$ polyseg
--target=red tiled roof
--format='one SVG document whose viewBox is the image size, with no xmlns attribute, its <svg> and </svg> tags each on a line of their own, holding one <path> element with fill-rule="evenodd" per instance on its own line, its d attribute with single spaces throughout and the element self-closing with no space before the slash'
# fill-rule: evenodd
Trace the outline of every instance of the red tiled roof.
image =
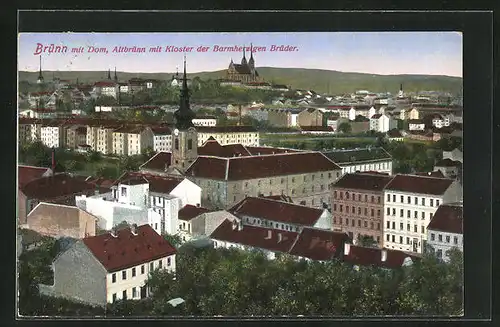
<svg viewBox="0 0 500 327">
<path fill-rule="evenodd" d="M 212 138 L 208 140 L 204 143 L 202 147 L 198 147 L 198 155 L 205 156 L 230 157 L 243 156 L 247 156 L 251 155 L 244 146 L 240 144 L 220 145 L 217 141 Z"/>
<path fill-rule="evenodd" d="M 89 176 L 86 180 L 87 182 L 92 183 L 101 187 L 109 188 L 114 184 L 114 180 L 107 179 L 102 177 L 95 177 Z M 83 147 L 87 145 L 85 145 L 78 145 Z"/>
<path fill-rule="evenodd" d="M 185 178 L 179 177 L 181 178 L 163 176 L 155 175 L 139 172 L 127 172 L 122 175 L 117 181 L 115 181 L 114 185 L 118 185 L 120 183 L 133 183 L 127 185 L 135 185 L 139 183 L 143 183 L 147 182 L 149 185 L 149 191 L 159 193 L 168 194 L 174 190 Z"/>
<path fill-rule="evenodd" d="M 156 232 L 148 225 L 137 226 L 137 235 L 133 235 L 130 228 L 119 230 L 116 238 L 109 233 L 83 239 L 84 243 L 105 268 L 108 272 L 112 272 L 146 263 L 161 258 L 175 254 L 176 250 L 172 245 Z"/>
<path fill-rule="evenodd" d="M 101 81 L 99 82 L 94 83 L 94 86 L 101 87 L 110 87 L 115 86 L 118 84 L 114 82 L 102 81 Z"/>
<path fill-rule="evenodd" d="M 349 189 L 362 190 L 375 191 L 382 192 L 386 186 L 392 179 L 393 177 L 388 175 L 382 174 L 360 173 L 356 173 L 354 174 L 346 174 L 341 177 L 336 183 L 332 185 L 335 188 L 342 188 Z"/>
<path fill-rule="evenodd" d="M 45 167 L 38 167 L 30 166 L 18 165 L 18 182 L 19 188 L 23 188 L 26 184 L 32 181 L 42 177 L 43 173 L 44 174 L 51 170 L 50 169 Z"/>
<path fill-rule="evenodd" d="M 422 176 L 427 176 L 441 178 L 445 178 L 445 177 L 441 171 L 440 170 L 429 172 L 418 172 L 413 175 Z"/>
<path fill-rule="evenodd" d="M 153 134 L 158 135 L 169 135 L 171 134 L 171 130 L 170 128 L 165 126 L 161 127 L 157 126 L 152 126 L 151 128 L 153 132 Z"/>
<path fill-rule="evenodd" d="M 294 153 L 241 157 L 230 158 L 198 157 L 196 161 L 187 169 L 186 174 L 194 177 L 220 179 L 225 180 L 238 180 L 262 178 L 266 177 L 308 173 L 324 171 L 338 170 L 342 169 L 319 152 L 298 152 Z"/>
<path fill-rule="evenodd" d="M 60 173 L 53 176 L 39 178 L 25 184 L 20 190 L 29 198 L 32 198 L 40 200 L 48 200 L 64 196 L 73 195 L 92 192 L 96 189 L 96 185 L 89 183 L 84 180 L 65 173 Z M 108 190 L 104 188 L 99 189 L 102 193 Z"/>
<path fill-rule="evenodd" d="M 161 171 L 165 171 L 166 165 L 170 166 L 171 160 L 171 153 L 169 152 L 159 152 L 156 154 L 147 161 L 142 165 L 141 164 L 140 169 L 144 169 Z"/>
<path fill-rule="evenodd" d="M 292 255 L 308 258 L 314 260 L 330 260 L 342 253 L 343 249 L 343 245 L 349 238 L 346 233 L 337 232 L 313 228 L 303 228 L 292 248 L 291 248 L 289 253 Z"/>
<path fill-rule="evenodd" d="M 313 226 L 323 213 L 323 210 L 270 199 L 259 197 L 247 197 L 232 207 L 228 211 L 237 216 L 246 216 L 287 223 L 309 226 Z"/>
<path fill-rule="evenodd" d="M 450 187 L 454 180 L 445 178 L 438 178 L 426 176 L 409 175 L 405 175 L 397 174 L 386 187 L 386 190 L 395 191 L 400 191 L 404 192 L 421 194 L 440 195 L 444 194 L 446 190 Z"/>
<path fill-rule="evenodd" d="M 386 268 L 394 269 L 402 266 L 406 258 L 409 257 L 414 261 L 419 259 L 419 257 L 401 251 L 389 249 L 372 248 L 350 245 L 349 255 L 343 255 L 343 261 L 355 265 L 371 266 L 376 266 Z M 386 251 L 387 255 L 386 260 L 382 262 L 382 251 Z"/>
<path fill-rule="evenodd" d="M 279 231 L 275 229 L 271 229 L 259 227 L 244 225 L 242 229 L 238 231 L 238 228 L 233 229 L 233 222 L 226 220 L 218 226 L 210 236 L 211 239 L 239 244 L 272 251 L 287 253 L 295 241 L 298 234 L 294 232 L 284 231 Z M 281 241 L 279 239 L 279 234 L 283 235 Z"/>
<path fill-rule="evenodd" d="M 463 206 L 460 204 L 442 204 L 436 211 L 433 217 L 428 226 L 428 229 L 433 230 L 461 234 L 463 233 Z"/>
<path fill-rule="evenodd" d="M 178 215 L 178 219 L 188 221 L 204 213 L 209 212 L 210 212 L 210 210 L 206 208 L 193 206 L 188 204 L 183 207 L 183 208 L 179 210 Z"/>
<path fill-rule="evenodd" d="M 146 127 L 144 126 L 139 126 L 129 125 L 127 126 L 123 126 L 119 127 L 112 132 L 117 133 L 135 134 L 139 134 L 143 132 Z"/>
</svg>

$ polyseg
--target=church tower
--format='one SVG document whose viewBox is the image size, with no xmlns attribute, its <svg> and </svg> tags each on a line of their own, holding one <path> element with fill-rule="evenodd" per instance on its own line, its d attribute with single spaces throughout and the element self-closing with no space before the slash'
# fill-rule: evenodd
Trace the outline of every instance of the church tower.
<svg viewBox="0 0 500 327">
<path fill-rule="evenodd" d="M 241 61 L 241 65 L 247 65 L 247 61 L 245 55 L 245 46 L 243 46 L 243 57 Z"/>
<path fill-rule="evenodd" d="M 404 97 L 403 86 L 403 84 L 400 84 L 400 89 L 398 95 L 399 99 L 400 98 Z"/>
<path fill-rule="evenodd" d="M 116 73 L 116 68 L 115 66 L 114 73 L 114 81 L 117 82 L 118 82 L 117 71 Z"/>
<path fill-rule="evenodd" d="M 198 155 L 197 150 L 198 145 L 197 132 L 191 120 L 196 117 L 194 113 L 190 108 L 189 99 L 189 90 L 187 84 L 186 65 L 186 61 L 184 57 L 184 71 L 182 81 L 182 85 L 180 97 L 180 104 L 179 109 L 174 112 L 175 126 L 172 136 L 172 143 L 171 166 L 182 173 L 196 160 Z"/>
<path fill-rule="evenodd" d="M 108 80 L 111 80 L 111 76 L 110 69 L 108 69 L 108 78 L 107 76 Z"/>
<path fill-rule="evenodd" d="M 250 50 L 250 57 L 248 63 L 250 69 L 252 73 L 255 69 L 255 64 L 253 56 L 253 46 L 251 43 Z"/>
<path fill-rule="evenodd" d="M 37 84 L 41 84 L 45 81 L 44 80 L 42 73 L 42 59 L 40 54 L 39 74 L 37 81 Z"/>
</svg>

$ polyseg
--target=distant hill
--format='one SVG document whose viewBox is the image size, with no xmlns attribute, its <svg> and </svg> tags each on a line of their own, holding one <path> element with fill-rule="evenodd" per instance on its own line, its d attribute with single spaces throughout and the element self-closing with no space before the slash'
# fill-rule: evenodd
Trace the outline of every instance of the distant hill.
<svg viewBox="0 0 500 327">
<path fill-rule="evenodd" d="M 462 78 L 446 76 L 426 75 L 380 75 L 360 73 L 354 73 L 315 69 L 289 68 L 259 67 L 258 72 L 266 81 L 289 85 L 296 89 L 311 89 L 317 92 L 334 94 L 345 93 L 350 93 L 356 90 L 367 90 L 375 92 L 386 92 L 397 93 L 401 83 L 406 92 L 430 90 L 445 91 L 455 94 L 460 93 L 462 88 Z M 76 72 L 68 71 L 44 71 L 43 75 L 48 82 L 54 77 L 75 81 L 77 77 L 80 82 L 87 83 L 107 78 L 107 71 L 80 71 Z M 134 77 L 159 79 L 164 80 L 169 80 L 174 73 L 137 73 L 117 72 L 119 79 L 124 81 Z M 202 79 L 216 79 L 225 77 L 225 70 L 204 72 L 188 74 L 189 79 L 198 76 Z M 19 71 L 19 81 L 35 82 L 39 72 L 29 72 Z"/>
</svg>

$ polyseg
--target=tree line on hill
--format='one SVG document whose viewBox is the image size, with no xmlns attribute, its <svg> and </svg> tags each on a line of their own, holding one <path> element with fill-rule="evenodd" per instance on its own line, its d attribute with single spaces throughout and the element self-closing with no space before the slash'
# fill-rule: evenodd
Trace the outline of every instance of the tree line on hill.
<svg viewBox="0 0 500 327">
<path fill-rule="evenodd" d="M 390 315 L 403 316 L 414 315 L 441 316 L 460 315 L 463 311 L 463 260 L 461 251 L 454 249 L 450 250 L 450 263 L 443 263 L 431 254 L 426 254 L 412 265 L 390 270 L 369 266 L 357 267 L 335 260 L 322 263 L 314 261 L 297 261 L 284 253 L 275 260 L 268 260 L 260 250 L 244 251 L 233 249 L 194 248 L 188 244 L 181 247 L 176 256 L 176 274 L 163 270 L 156 270 L 149 277 L 146 283 L 152 292 L 152 297 L 141 300 L 120 300 L 102 309 L 64 299 L 41 296 L 38 292 L 38 283 L 51 278 L 48 266 L 57 252 L 57 242 L 52 241 L 37 249 L 22 254 L 19 263 L 20 313 L 24 315 L 112 316 L 166 316 L 175 315 L 198 316 L 266 316 L 299 315 L 310 316 L 323 315 L 346 316 L 377 316 Z M 175 308 L 168 302 L 176 297 L 185 301 Z"/>
</svg>

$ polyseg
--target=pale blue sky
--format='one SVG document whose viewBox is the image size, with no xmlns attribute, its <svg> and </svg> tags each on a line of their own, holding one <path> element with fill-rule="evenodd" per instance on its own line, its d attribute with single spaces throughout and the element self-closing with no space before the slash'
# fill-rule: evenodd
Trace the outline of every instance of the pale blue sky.
<svg viewBox="0 0 500 327">
<path fill-rule="evenodd" d="M 248 45 L 267 47 L 267 51 L 254 53 L 255 66 L 309 68 L 379 74 L 420 74 L 462 76 L 462 35 L 457 32 L 335 32 L 269 33 L 264 33 L 56 33 L 24 33 L 19 35 L 19 70 L 34 71 L 38 70 L 39 56 L 34 54 L 38 42 L 44 45 L 66 45 L 70 50 L 65 54 L 60 53 L 42 54 L 43 70 L 101 71 L 117 67 L 117 71 L 136 72 L 175 72 L 177 66 L 182 67 L 182 53 L 144 53 L 136 54 L 110 53 L 114 46 L 138 46 L 148 48 L 159 45 L 164 49 L 167 45 L 194 47 L 194 52 L 186 54 L 188 73 L 226 69 L 232 57 L 235 62 L 241 61 L 242 54 L 237 52 L 212 52 L 214 45 L 225 46 Z M 289 45 L 298 47 L 296 52 L 269 52 L 271 45 Z M 109 54 L 87 53 L 87 46 L 109 47 Z M 71 53 L 71 48 L 85 46 L 85 53 L 79 54 Z M 195 52 L 199 45 L 210 46 L 209 52 Z"/>
</svg>

